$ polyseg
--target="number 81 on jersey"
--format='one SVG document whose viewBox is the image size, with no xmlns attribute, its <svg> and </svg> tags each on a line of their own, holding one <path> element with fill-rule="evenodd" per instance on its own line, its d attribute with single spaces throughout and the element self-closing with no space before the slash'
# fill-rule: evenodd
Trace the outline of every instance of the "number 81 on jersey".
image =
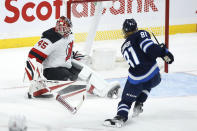
<svg viewBox="0 0 197 131">
<path fill-rule="evenodd" d="M 138 65 L 140 64 L 140 63 L 135 51 L 131 45 L 130 47 L 129 47 L 124 51 L 123 55 L 125 59 L 126 59 L 128 64 L 132 67 L 134 68 Z"/>
</svg>

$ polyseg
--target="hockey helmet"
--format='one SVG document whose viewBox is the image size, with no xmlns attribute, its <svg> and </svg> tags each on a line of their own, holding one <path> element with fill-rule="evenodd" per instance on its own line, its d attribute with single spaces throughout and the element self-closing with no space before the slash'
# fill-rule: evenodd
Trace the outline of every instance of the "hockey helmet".
<svg viewBox="0 0 197 131">
<path fill-rule="evenodd" d="M 56 24 L 55 31 L 59 33 L 63 36 L 66 37 L 70 34 L 72 34 L 71 27 L 72 29 L 72 21 L 71 23 L 70 19 L 66 18 L 68 17 L 62 16 L 57 20 Z"/>
<path fill-rule="evenodd" d="M 122 30 L 124 34 L 125 35 L 130 32 L 135 32 L 133 31 L 137 30 L 137 23 L 133 18 L 131 19 L 125 19 L 124 23 L 123 24 Z"/>
<path fill-rule="evenodd" d="M 8 124 L 9 130 L 10 131 L 27 131 L 27 121 L 25 116 L 21 114 L 16 114 L 11 116 L 10 116 Z"/>
</svg>

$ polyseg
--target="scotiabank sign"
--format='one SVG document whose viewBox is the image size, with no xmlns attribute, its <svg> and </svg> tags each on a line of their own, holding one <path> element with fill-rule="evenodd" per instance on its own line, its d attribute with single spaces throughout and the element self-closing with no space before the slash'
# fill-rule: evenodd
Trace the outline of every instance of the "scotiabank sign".
<svg viewBox="0 0 197 131">
<path fill-rule="evenodd" d="M 136 13 L 146 13 L 150 11 L 157 12 L 158 10 L 158 8 L 155 3 L 154 0 L 114 0 L 116 1 L 112 1 L 112 4 L 110 8 L 109 6 L 109 11 L 111 15 L 132 14 L 131 13 L 135 12 Z M 88 6 L 88 3 L 80 3 L 74 4 L 73 4 L 72 8 L 72 12 L 73 16 L 78 18 L 83 17 L 94 16 L 95 9 L 95 5 L 93 1 L 92 3 L 91 1 L 90 6 Z M 82 11 L 77 10 L 79 5 L 81 4 L 82 8 Z M 106 10 L 105 5 L 102 14 L 105 14 L 107 9 Z M 133 7 L 136 7 L 134 10 Z M 89 12 L 90 10 L 90 14 Z"/>
<path fill-rule="evenodd" d="M 53 9 L 51 8 L 53 7 L 51 6 L 55 7 L 55 17 L 56 19 L 60 17 L 60 9 L 63 3 L 62 4 L 62 0 L 54 0 L 52 6 L 49 2 L 45 1 L 40 2 L 36 7 L 36 5 L 33 0 L 30 2 L 25 3 L 22 8 L 12 5 L 13 4 L 18 2 L 22 0 L 5 0 L 5 7 L 7 10 L 8 11 L 13 13 L 15 15 L 11 16 L 6 16 L 4 20 L 7 23 L 14 23 L 18 20 L 20 15 L 21 15 L 24 20 L 24 21 L 31 22 L 33 21 L 37 18 L 43 21 L 49 19 L 51 17 Z M 33 12 L 35 9 L 36 13 L 36 16 L 32 14 L 27 14 L 27 11 L 30 10 Z M 42 14 L 41 11 L 42 8 L 46 8 L 47 10 L 45 14 Z"/>
<path fill-rule="evenodd" d="M 56 24 L 56 19 L 58 19 L 61 15 L 65 15 L 66 11 L 65 6 L 65 0 L 0 0 L 0 39 L 15 38 L 34 36 L 39 36 L 45 30 L 52 27 Z M 117 30 L 121 29 L 122 22 L 127 18 L 135 18 L 138 22 L 140 27 L 145 27 L 149 26 L 156 27 L 160 26 L 164 22 L 165 16 L 165 0 L 117 0 L 113 2 L 113 5 L 107 5 L 103 10 L 103 15 L 100 20 L 98 30 Z M 93 20 L 91 16 L 94 16 L 95 12 L 95 7 L 94 2 L 89 2 L 88 4 L 84 2 L 85 3 L 75 3 L 71 5 L 71 19 L 73 23 L 73 32 L 78 33 L 87 32 Z M 189 8 L 186 10 L 182 11 L 185 6 L 185 0 L 171 0 L 171 6 L 177 8 L 170 8 L 171 14 L 171 24 L 175 25 L 182 24 L 187 24 L 196 23 L 196 13 L 193 11 L 196 11 L 197 0 L 191 0 L 187 3 Z M 179 6 L 176 6 L 176 3 L 179 3 Z"/>
<path fill-rule="evenodd" d="M 10 15 L 6 15 L 4 21 L 4 22 L 9 23 L 13 23 L 17 22 L 20 16 L 22 16 L 22 19 L 27 22 L 31 22 L 35 20 L 36 19 L 38 19 L 42 21 L 48 20 L 50 17 L 54 17 L 56 19 L 60 17 L 62 5 L 63 5 L 63 1 L 62 0 L 44 1 L 39 0 L 39 3 L 33 0 L 27 0 L 24 2 L 24 0 L 5 0 L 5 8 L 7 12 L 12 13 L 14 14 Z M 156 5 L 153 0 L 136 0 L 138 4 L 134 4 L 133 0 L 120 0 L 112 2 L 114 3 L 118 2 L 119 6 L 116 8 L 113 6 L 109 9 L 111 14 L 113 15 L 129 13 L 133 12 L 132 6 L 137 6 L 137 13 L 147 12 L 151 9 L 153 11 L 158 11 L 158 9 Z M 94 2 L 90 2 L 91 6 L 90 6 L 85 2 L 86 3 L 82 3 L 72 4 L 72 8 L 71 10 L 73 14 L 73 16 L 79 18 L 84 17 L 93 16 L 95 11 L 95 7 Z M 20 1 L 23 1 L 23 5 L 22 6 L 16 3 L 22 2 Z M 104 15 L 106 10 L 106 9 L 104 7 L 103 12 Z M 42 10 L 44 9 L 46 10 L 43 14 Z M 51 16 L 54 11 L 55 16 Z M 78 10 L 80 6 L 82 9 Z M 90 11 L 92 13 L 87 13 Z M 35 12 L 34 14 L 30 12 Z M 144 10 L 141 9 L 143 8 Z"/>
</svg>

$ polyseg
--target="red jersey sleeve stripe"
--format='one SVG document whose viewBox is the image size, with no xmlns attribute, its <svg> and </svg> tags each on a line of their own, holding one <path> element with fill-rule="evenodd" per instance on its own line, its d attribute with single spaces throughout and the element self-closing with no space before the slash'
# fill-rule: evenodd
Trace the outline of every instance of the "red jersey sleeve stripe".
<svg viewBox="0 0 197 131">
<path fill-rule="evenodd" d="M 37 61 L 41 63 L 47 58 L 47 55 L 38 50 L 34 48 L 32 48 L 32 49 L 29 53 L 28 57 L 31 58 L 36 58 Z"/>
<path fill-rule="evenodd" d="M 41 57 L 46 58 L 47 58 L 47 55 L 40 51 L 34 48 L 32 48 L 32 51 L 40 55 Z"/>
</svg>

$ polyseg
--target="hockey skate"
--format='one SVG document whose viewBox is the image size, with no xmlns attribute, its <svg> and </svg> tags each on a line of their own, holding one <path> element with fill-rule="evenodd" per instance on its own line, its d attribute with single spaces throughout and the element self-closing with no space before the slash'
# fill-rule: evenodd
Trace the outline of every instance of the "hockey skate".
<svg viewBox="0 0 197 131">
<path fill-rule="evenodd" d="M 109 98 L 117 99 L 118 97 L 119 90 L 120 88 L 120 84 L 118 83 L 113 83 L 110 90 L 108 91 L 107 96 Z"/>
<path fill-rule="evenodd" d="M 142 106 L 143 108 L 143 103 L 135 103 L 133 110 L 133 112 L 132 117 L 136 117 L 140 115 L 139 114 L 143 112 Z"/>
<path fill-rule="evenodd" d="M 116 115 L 118 116 L 116 116 L 112 119 L 106 119 L 103 124 L 105 126 L 110 127 L 114 127 L 119 128 L 123 126 L 123 125 L 127 120 L 127 118 L 122 116 Z"/>
</svg>

